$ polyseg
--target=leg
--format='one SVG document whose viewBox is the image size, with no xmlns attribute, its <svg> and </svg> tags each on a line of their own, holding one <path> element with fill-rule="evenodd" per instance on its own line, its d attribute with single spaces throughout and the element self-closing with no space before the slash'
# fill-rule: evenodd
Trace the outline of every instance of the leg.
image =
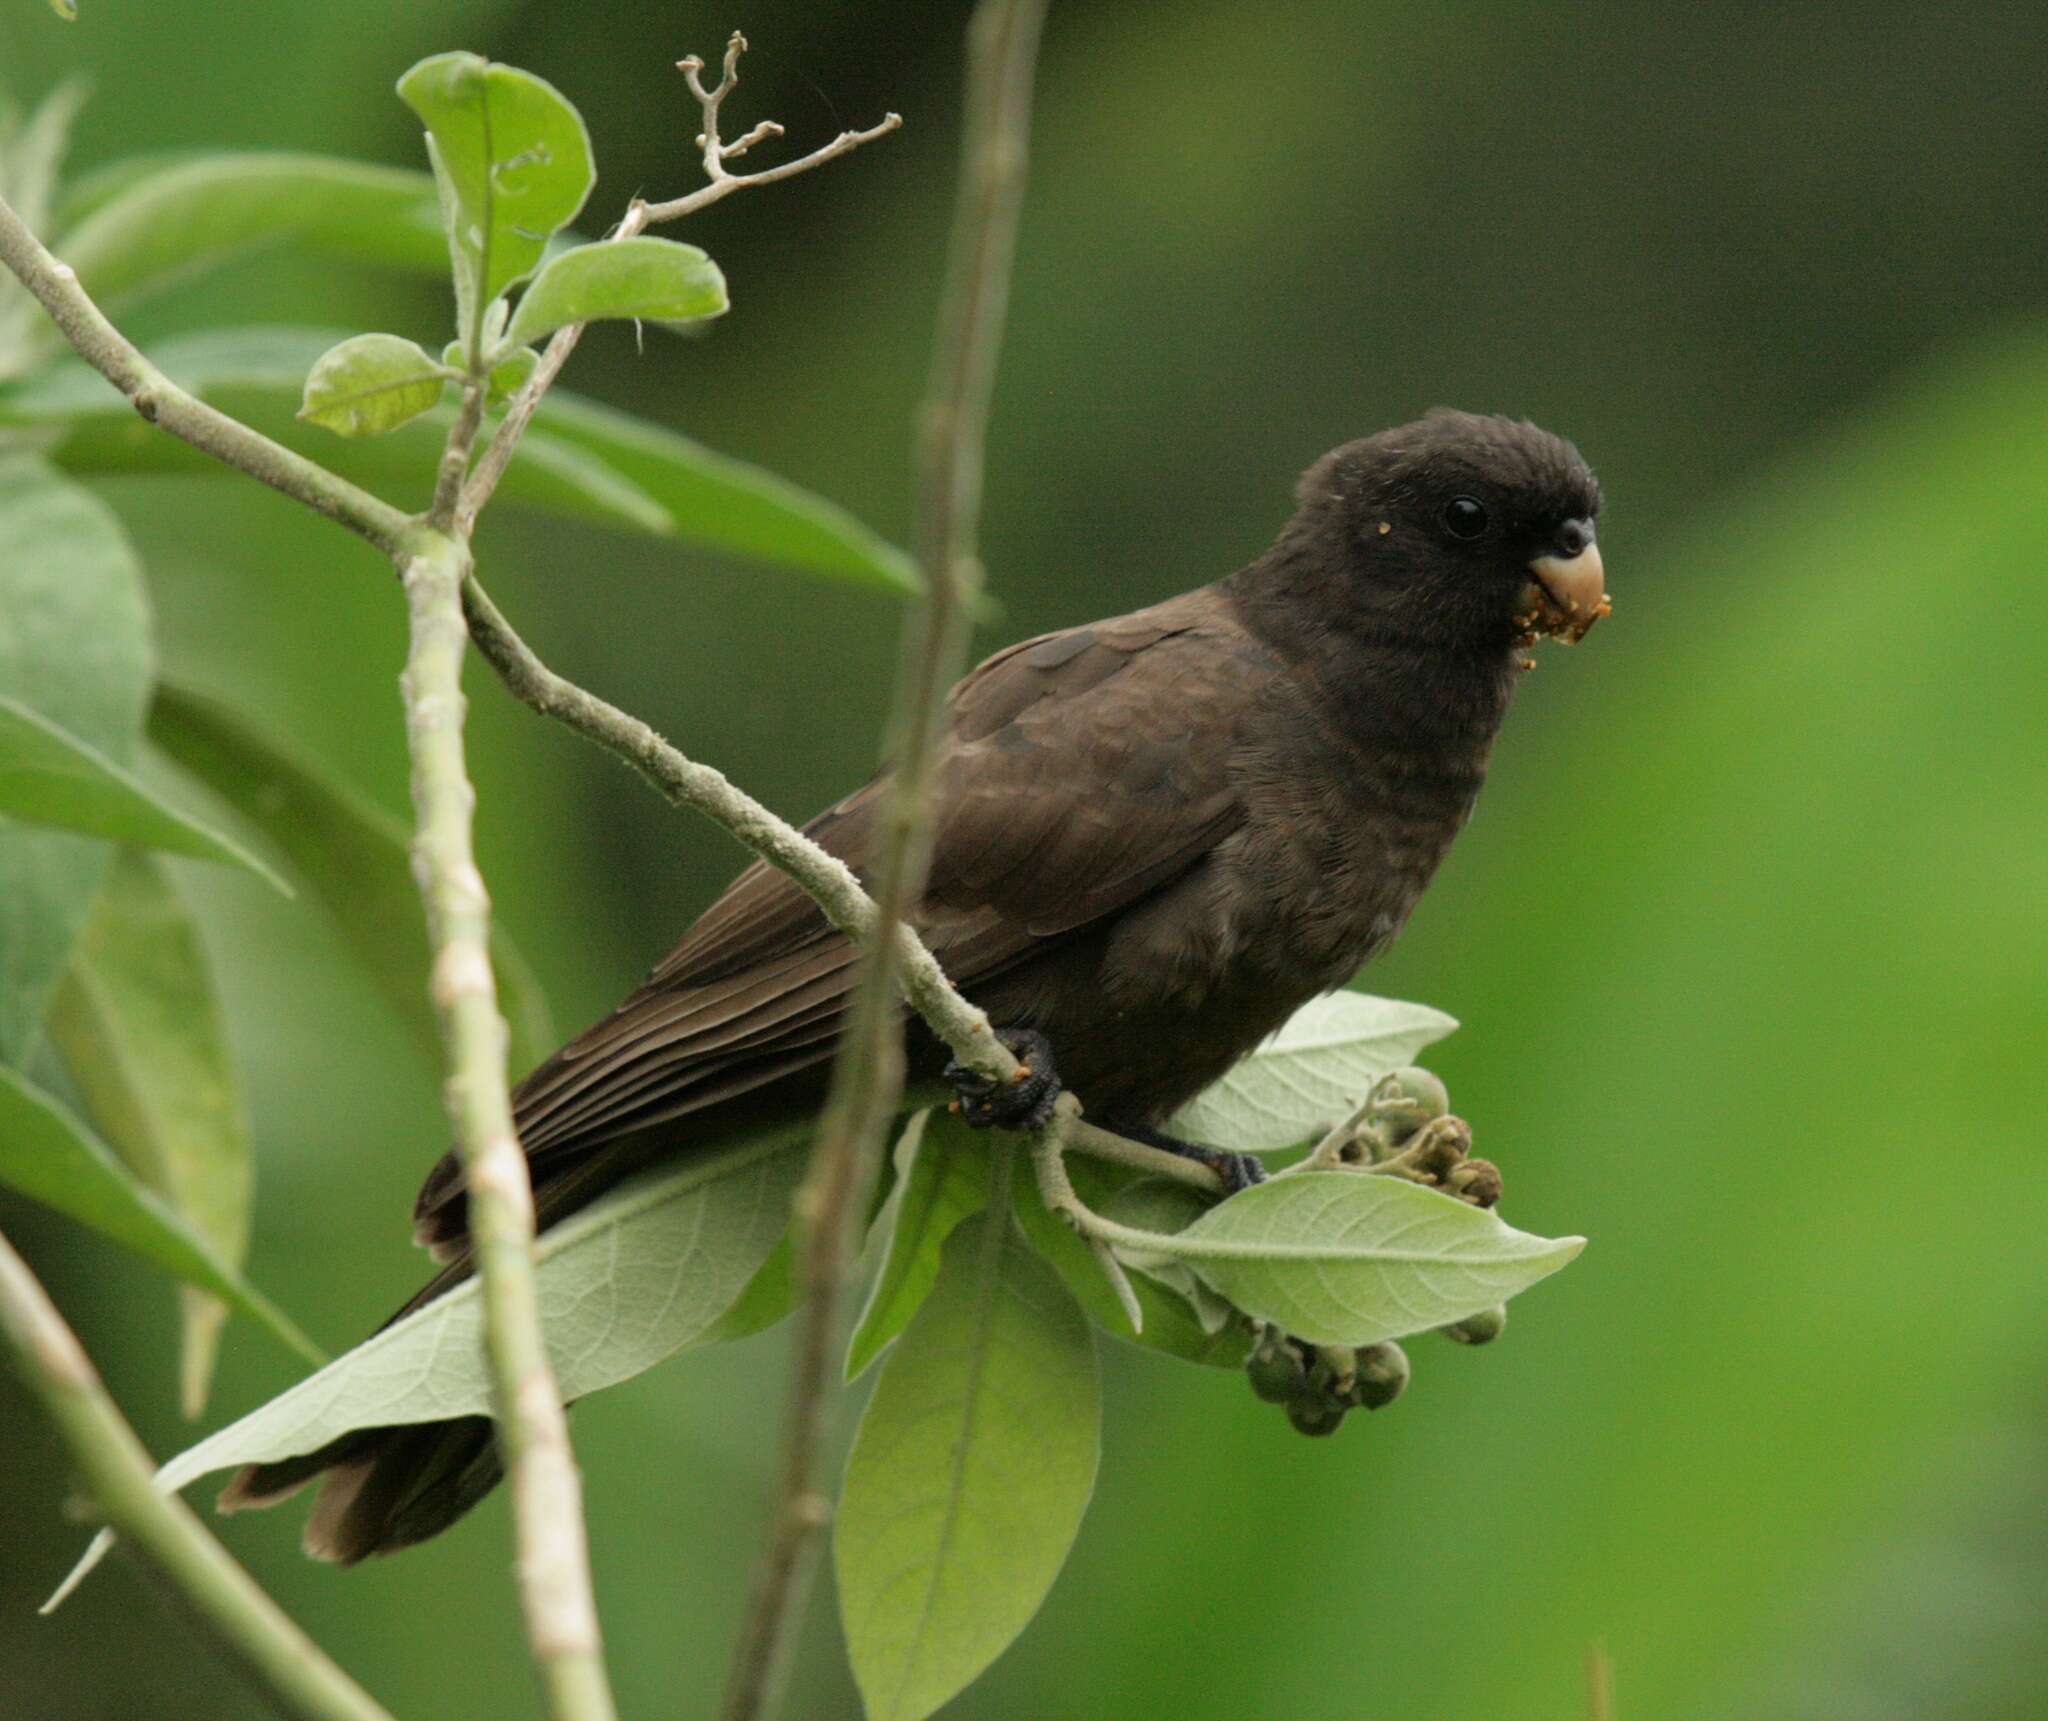
<svg viewBox="0 0 2048 1721">
<path fill-rule="evenodd" d="M 1037 1128 L 1048 1120 L 1062 1087 L 1048 1039 L 1031 1029 L 997 1029 L 996 1037 L 1018 1060 L 1021 1068 L 1015 1081 L 1001 1084 L 950 1060 L 942 1076 L 956 1091 L 951 1109 L 972 1127 Z"/>
<path fill-rule="evenodd" d="M 1255 1155 L 1229 1152 L 1176 1137 L 1149 1125 L 1110 1121 L 1103 1126 L 1115 1133 L 1205 1166 L 1217 1174 L 1228 1196 L 1265 1180 L 1268 1174 L 1263 1164 Z"/>
</svg>

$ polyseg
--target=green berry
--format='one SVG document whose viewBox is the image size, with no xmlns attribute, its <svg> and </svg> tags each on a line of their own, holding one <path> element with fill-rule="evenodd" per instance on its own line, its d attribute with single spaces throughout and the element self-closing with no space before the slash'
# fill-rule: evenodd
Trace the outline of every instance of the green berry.
<svg viewBox="0 0 2048 1721">
<path fill-rule="evenodd" d="M 1506 1324 L 1507 1312 L 1505 1305 L 1497 1305 L 1440 1329 L 1449 1337 L 1460 1344 L 1473 1345 L 1489 1344 L 1501 1336 Z"/>
<path fill-rule="evenodd" d="M 1400 1396 L 1408 1385 L 1411 1371 L 1407 1356 L 1400 1346 L 1389 1342 L 1361 1348 L 1357 1354 L 1357 1377 L 1351 1393 L 1354 1402 L 1369 1410 L 1384 1408 Z"/>
</svg>

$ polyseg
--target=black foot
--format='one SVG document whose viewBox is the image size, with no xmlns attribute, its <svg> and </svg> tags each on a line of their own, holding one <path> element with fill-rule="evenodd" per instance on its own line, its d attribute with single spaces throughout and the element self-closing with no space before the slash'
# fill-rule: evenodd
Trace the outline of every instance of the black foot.
<svg viewBox="0 0 2048 1721">
<path fill-rule="evenodd" d="M 995 1037 L 1020 1061 L 1020 1074 L 1014 1082 L 997 1082 L 954 1061 L 947 1064 L 942 1076 L 956 1091 L 951 1110 L 975 1128 L 998 1127 L 1021 1130 L 1038 1128 L 1048 1121 L 1062 1088 L 1048 1039 L 1030 1029 L 998 1029 Z"/>
<path fill-rule="evenodd" d="M 1268 1173 L 1263 1163 L 1254 1155 L 1229 1152 L 1179 1138 L 1149 1126 L 1114 1122 L 1107 1125 L 1113 1132 L 1155 1147 L 1205 1166 L 1215 1173 L 1223 1184 L 1227 1196 L 1267 1180 Z"/>
</svg>

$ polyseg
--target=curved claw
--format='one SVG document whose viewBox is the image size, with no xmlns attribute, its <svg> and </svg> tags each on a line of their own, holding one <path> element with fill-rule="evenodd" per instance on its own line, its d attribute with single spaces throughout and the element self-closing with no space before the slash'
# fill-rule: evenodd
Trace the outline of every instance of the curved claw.
<svg viewBox="0 0 2048 1721">
<path fill-rule="evenodd" d="M 1020 1061 L 1018 1075 L 1009 1082 L 997 1081 L 954 1060 L 941 1073 L 956 1094 L 950 1109 L 973 1128 L 1037 1129 L 1048 1122 L 1063 1086 L 1054 1063 L 1050 1043 L 1043 1035 L 1028 1029 L 997 1030 L 997 1039 Z"/>
</svg>

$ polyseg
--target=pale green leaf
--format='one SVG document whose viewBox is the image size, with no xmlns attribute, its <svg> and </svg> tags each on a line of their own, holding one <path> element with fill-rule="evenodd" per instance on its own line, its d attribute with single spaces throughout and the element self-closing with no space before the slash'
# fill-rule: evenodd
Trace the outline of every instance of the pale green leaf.
<svg viewBox="0 0 2048 1721">
<path fill-rule="evenodd" d="M 958 1224 L 946 1242 L 937 1283 L 889 1354 L 851 1450 L 834 1531 L 834 1557 L 848 1652 L 871 1721 L 922 1721 L 978 1676 L 1029 1623 L 1067 1556 L 1093 1489 L 1100 1444 L 1100 1380 L 1092 1336 L 1081 1311 L 1053 1271 L 998 1214 L 983 1213 Z"/>
<path fill-rule="evenodd" d="M 669 324 L 685 324 L 720 315 L 729 309 L 724 275 L 700 248 L 660 238 L 638 236 L 616 241 L 586 245 L 562 253 L 549 262 L 522 295 L 513 314 L 507 338 L 516 345 L 533 344 L 564 325 L 602 319 L 638 319 Z"/>
<path fill-rule="evenodd" d="M 140 567 L 123 529 L 109 510 L 75 482 L 34 457 L 0 455 L 0 696 L 6 696 L 120 765 L 132 759 L 146 704 L 152 668 L 148 618 Z M 20 1063 L 35 1041 L 45 1003 L 89 910 L 113 850 L 99 838 L 0 824 L 0 1063 Z"/>
<path fill-rule="evenodd" d="M 160 862 L 129 850 L 117 858 L 51 1004 L 46 1030 L 98 1132 L 136 1176 L 170 1205 L 226 1264 L 240 1268 L 247 1248 L 254 1175 L 248 1128 L 210 967 L 198 931 Z M 210 1293 L 185 1287 L 181 1382 L 185 1413 L 196 1416 L 202 1410 L 225 1304 Z"/>
<path fill-rule="evenodd" d="M 1191 1225 L 1214 1204 L 1186 1184 L 1160 1177 L 1141 1177 L 1119 1191 L 1099 1209 L 1104 1217 L 1140 1232 L 1175 1235 Z M 1186 1303 L 1204 1334 L 1212 1340 L 1226 1332 L 1236 1314 L 1185 1262 L 1151 1248 L 1121 1247 L 1113 1251 L 1124 1267 L 1152 1279 Z"/>
<path fill-rule="evenodd" d="M 449 379 L 445 369 L 416 343 L 387 333 L 365 333 L 339 343 L 316 360 L 305 381 L 299 417 L 345 436 L 376 435 L 396 429 L 438 405 Z"/>
<path fill-rule="evenodd" d="M 135 1178 L 81 1120 L 12 1070 L 0 1069 L 0 1182 L 103 1235 L 181 1279 L 224 1300 L 254 1318 L 282 1342 L 316 1363 L 325 1358 L 277 1308 L 252 1287 L 187 1221 Z"/>
<path fill-rule="evenodd" d="M 60 164 L 68 145 L 73 124 L 90 91 L 84 79 L 71 77 L 56 86 L 28 116 L 18 118 L 5 98 L 0 96 L 0 193 L 27 227 L 40 234 L 48 231 Z"/>
<path fill-rule="evenodd" d="M 69 78 L 55 88 L 25 117 L 0 89 L 0 195 L 33 233 L 48 235 L 60 167 L 76 116 L 88 92 L 83 79 Z M 38 351 L 48 347 L 55 332 L 40 305 L 12 275 L 0 270 L 0 379 L 30 368 Z"/>
<path fill-rule="evenodd" d="M 791 1313 L 796 1301 L 793 1233 L 788 1229 L 730 1308 L 691 1344 L 693 1349 L 740 1340 L 772 1327 Z"/>
<path fill-rule="evenodd" d="M 1117 1340 L 1187 1362 L 1228 1369 L 1241 1368 L 1253 1342 L 1249 1321 L 1227 1318 L 1221 1326 L 1209 1326 L 1188 1297 L 1145 1274 L 1130 1281 L 1142 1314 L 1142 1325 L 1137 1331 L 1092 1251 L 1067 1222 L 1045 1207 L 1034 1178 L 1025 1167 L 1015 1183 L 1015 1214 L 1022 1231 L 1035 1248 L 1054 1266 L 1097 1328 Z M 1123 1191 L 1133 1180 L 1128 1172 L 1077 1156 L 1068 1156 L 1068 1173 L 1082 1199 L 1099 1212 L 1114 1211 Z"/>
<path fill-rule="evenodd" d="M 0 819 L 78 831 L 113 841 L 240 866 L 258 874 L 286 895 L 291 892 L 282 879 L 240 845 L 176 809 L 119 765 L 15 700 L 0 695 Z"/>
<path fill-rule="evenodd" d="M 1298 1146 L 1344 1118 L 1364 1097 L 1377 1080 L 1456 1028 L 1456 1020 L 1430 1007 L 1345 991 L 1312 1001 L 1224 1077 L 1176 1114 L 1166 1128 L 1179 1137 L 1239 1152 L 1263 1152 Z"/>
<path fill-rule="evenodd" d="M 988 1141 L 940 1110 L 914 1113 L 894 1150 L 895 1180 L 875 1227 L 886 1240 L 884 1257 L 850 1341 L 844 1367 L 849 1382 L 864 1372 L 907 1325 L 937 1279 L 944 1240 L 962 1220 L 986 1206 L 988 1199 Z"/>
<path fill-rule="evenodd" d="M 1185 1262 L 1236 1307 L 1312 1342 L 1360 1346 L 1434 1329 L 1492 1308 L 1563 1267 L 1584 1248 L 1584 1238 L 1547 1239 L 1512 1229 L 1494 1213 L 1399 1178 L 1333 1169 L 1279 1177 L 1232 1195 L 1175 1235 L 1147 1234 L 1117 1241 Z"/>
<path fill-rule="evenodd" d="M 162 686 L 149 717 L 151 740 L 271 839 L 313 899 L 330 915 L 342 939 L 438 1067 L 441 1046 L 425 983 L 429 955 L 420 900 L 409 869 L 406 828 L 282 741 L 273 729 L 209 696 L 182 687 Z M 494 919 L 491 946 L 502 1006 L 512 1030 L 511 1065 L 520 1074 L 554 1049 L 555 1040 L 544 995 L 526 959 Z"/>
<path fill-rule="evenodd" d="M 412 67 L 398 82 L 398 92 L 425 124 L 433 141 L 435 165 L 453 205 L 450 220 L 454 267 L 467 284 L 469 318 L 540 265 L 549 237 L 576 217 L 595 179 L 587 130 L 577 110 L 555 88 L 532 74 L 459 51 L 433 56 Z M 480 331 L 466 320 L 463 337 L 472 341 Z"/>
<path fill-rule="evenodd" d="M 546 1345 L 557 1385 L 569 1400 L 627 1380 L 703 1340 L 757 1279 L 789 1224 L 791 1199 L 804 1164 L 807 1123 L 770 1132 L 718 1154 L 644 1172 L 543 1233 L 536 1246 L 537 1286 Z M 170 1493 L 215 1470 L 304 1454 L 358 1428 L 417 1424 L 491 1412 L 494 1398 L 477 1280 L 469 1278 L 230 1425 L 169 1460 L 158 1472 L 158 1486 Z M 72 1572 L 51 1605 L 73 1590 L 112 1543 L 103 1533 Z"/>
</svg>

